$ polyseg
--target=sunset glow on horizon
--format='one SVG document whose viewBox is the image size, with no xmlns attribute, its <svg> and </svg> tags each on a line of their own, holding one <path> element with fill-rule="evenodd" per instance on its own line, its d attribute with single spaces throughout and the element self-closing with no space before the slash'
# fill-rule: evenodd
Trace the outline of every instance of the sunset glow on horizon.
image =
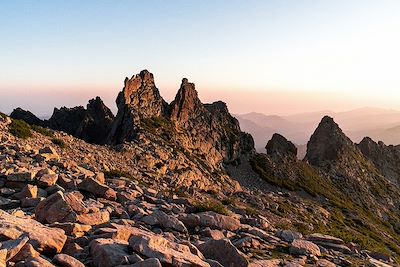
<svg viewBox="0 0 400 267">
<path fill-rule="evenodd" d="M 205 102 L 220 100 L 227 102 L 232 113 L 261 112 L 268 114 L 287 114 L 329 109 L 337 111 L 369 106 L 400 110 L 400 13 L 400 1 L 316 1 L 311 0 L 297 1 L 73 1 L 58 2 L 42 0 L 38 1 L 1 1 L 0 6 L 0 31 L 2 38 L 0 45 L 0 111 L 7 112 L 18 106 L 29 109 L 40 116 L 51 114 L 53 107 L 83 105 L 91 98 L 100 95 L 111 109 L 116 110 L 114 102 L 126 76 L 130 77 L 144 68 L 154 73 L 156 84 L 165 100 L 171 101 L 179 87 L 181 79 L 185 77 L 195 83 L 201 99 Z"/>
</svg>

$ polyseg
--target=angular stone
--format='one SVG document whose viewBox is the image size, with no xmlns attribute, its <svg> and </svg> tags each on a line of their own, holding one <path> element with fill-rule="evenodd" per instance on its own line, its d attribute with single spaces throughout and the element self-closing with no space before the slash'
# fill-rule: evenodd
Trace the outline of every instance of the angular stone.
<svg viewBox="0 0 400 267">
<path fill-rule="evenodd" d="M 58 175 L 56 174 L 46 174 L 42 176 L 38 179 L 38 185 L 42 187 L 49 187 L 55 185 L 57 181 L 58 177 Z"/>
<path fill-rule="evenodd" d="M 21 249 L 12 259 L 12 261 L 17 262 L 22 261 L 28 258 L 34 258 L 40 256 L 40 253 L 34 249 L 32 245 L 28 243 L 21 248 Z"/>
<path fill-rule="evenodd" d="M 41 251 L 45 253 L 57 253 L 61 252 L 67 238 L 63 230 L 55 228 L 51 228 L 43 225 L 35 220 L 23 218 L 19 218 L 0 210 L 0 236 L 2 236 L 11 239 L 16 239 L 24 235 L 29 237 L 29 242 L 36 250 Z"/>
<path fill-rule="evenodd" d="M 248 266 L 248 262 L 245 256 L 239 251 L 236 248 L 230 241 L 226 239 L 220 240 L 210 240 L 202 244 L 198 245 L 199 249 L 207 259 L 212 259 L 217 261 L 224 266 L 246 267 Z"/>
<path fill-rule="evenodd" d="M 38 204 L 35 211 L 35 218 L 40 222 L 44 223 L 67 222 L 76 222 L 76 214 L 66 200 L 62 192 L 59 191 L 48 197 L 43 201 Z"/>
<path fill-rule="evenodd" d="M 116 200 L 116 192 L 108 186 L 104 185 L 97 181 L 92 178 L 85 178 L 78 186 L 79 189 L 85 191 L 92 193 L 98 197 L 102 197 L 109 200 Z"/>
<path fill-rule="evenodd" d="M 23 172 L 18 172 L 12 173 L 8 175 L 7 176 L 7 180 L 10 181 L 32 181 L 34 178 L 36 174 L 36 172 L 34 171 L 21 171 Z"/>
<path fill-rule="evenodd" d="M 7 262 L 11 260 L 14 256 L 18 254 L 19 252 L 23 247 L 29 240 L 29 238 L 25 236 L 26 237 L 21 237 L 15 240 L 11 240 L 2 242 L 0 244 L 0 248 L 3 249 L 7 249 L 7 256 L 6 260 Z"/>
<path fill-rule="evenodd" d="M 79 237 L 81 237 L 85 235 L 85 233 L 89 232 L 92 228 L 90 225 L 87 225 L 75 223 L 55 223 L 49 226 L 63 229 L 68 236 Z"/>
<path fill-rule="evenodd" d="M 77 222 L 84 224 L 93 226 L 94 225 L 99 225 L 108 222 L 110 219 L 110 215 L 108 211 L 99 211 L 99 212 L 83 214 L 77 215 Z"/>
<path fill-rule="evenodd" d="M 183 223 L 173 216 L 169 215 L 164 212 L 160 210 L 155 210 L 151 215 L 147 216 L 142 219 L 146 223 L 150 221 L 151 223 L 148 224 L 153 225 L 159 225 L 165 228 L 169 228 L 180 232 L 186 233 L 188 231 Z"/>
<path fill-rule="evenodd" d="M 65 254 L 58 254 L 53 258 L 52 262 L 57 265 L 61 267 L 85 267 L 85 265 L 75 258 Z"/>
<path fill-rule="evenodd" d="M 213 229 L 223 229 L 227 230 L 234 231 L 240 228 L 240 221 L 237 219 L 210 211 L 206 212 L 195 214 L 183 214 L 177 218 L 184 223 L 187 227 L 192 228 L 199 226 L 204 227 L 209 227 Z"/>
<path fill-rule="evenodd" d="M 295 239 L 291 244 L 289 251 L 291 254 L 298 255 L 304 255 L 308 256 L 311 255 L 316 256 L 320 256 L 321 254 L 319 247 L 315 244 L 309 241 L 300 239 Z"/>
<path fill-rule="evenodd" d="M 285 241 L 290 243 L 294 241 L 292 240 L 298 239 L 302 239 L 303 237 L 304 236 L 300 233 L 294 231 L 286 230 L 279 230 L 278 232 L 277 230 L 276 236 L 280 238 Z"/>
<path fill-rule="evenodd" d="M 38 194 L 38 187 L 35 185 L 27 184 L 20 192 L 15 194 L 16 197 L 20 199 L 25 198 L 37 198 Z"/>
<path fill-rule="evenodd" d="M 92 241 L 89 246 L 90 248 L 90 252 L 93 258 L 93 263 L 95 267 L 110 267 L 120 265 L 125 265 L 129 264 L 126 259 L 129 255 L 128 243 L 120 240 L 106 239 L 100 238 Z"/>
<path fill-rule="evenodd" d="M 6 198 L 0 196 L 0 209 L 6 210 L 9 209 L 13 209 L 19 207 L 20 203 L 20 201 L 16 200 L 14 200 Z"/>
<path fill-rule="evenodd" d="M 20 204 L 22 208 L 36 207 L 42 200 L 44 200 L 45 199 L 37 198 L 24 198 L 20 200 L 22 201 L 21 202 Z"/>
<path fill-rule="evenodd" d="M 160 236 L 155 234 L 139 230 L 139 232 L 133 234 L 129 240 L 129 244 L 134 251 L 143 255 L 150 258 L 158 258 L 160 262 L 167 265 L 178 266 L 210 266 L 203 259 L 193 253 L 188 246 L 175 243 L 176 242 L 171 242 Z"/>
<path fill-rule="evenodd" d="M 30 258 L 26 259 L 25 263 L 24 263 L 26 267 L 56 267 L 56 266 L 52 264 L 48 261 L 41 257 L 36 257 L 34 258 Z"/>
</svg>

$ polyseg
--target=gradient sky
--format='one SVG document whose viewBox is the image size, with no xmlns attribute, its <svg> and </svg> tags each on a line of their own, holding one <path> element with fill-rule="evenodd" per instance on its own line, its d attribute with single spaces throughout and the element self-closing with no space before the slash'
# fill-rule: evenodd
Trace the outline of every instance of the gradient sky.
<svg viewBox="0 0 400 267">
<path fill-rule="evenodd" d="M 89 98 L 100 95 L 111 108 L 115 109 L 114 101 L 118 91 L 122 89 L 124 78 L 134 74 L 145 68 L 154 73 L 157 85 L 166 101 L 172 100 L 184 76 L 195 83 L 201 99 L 206 102 L 222 99 L 227 102 L 231 111 L 237 113 L 253 111 L 282 114 L 327 109 L 338 111 L 366 106 L 372 106 L 400 109 L 400 1 L 378 0 L 357 0 L 314 1 L 310 0 L 208 1 L 204 0 L 136 1 L 81 1 L 2 0 L 0 6 L 0 111 L 9 112 L 16 106 L 27 108 L 39 115 L 50 115 L 54 106 L 85 105 Z"/>
</svg>

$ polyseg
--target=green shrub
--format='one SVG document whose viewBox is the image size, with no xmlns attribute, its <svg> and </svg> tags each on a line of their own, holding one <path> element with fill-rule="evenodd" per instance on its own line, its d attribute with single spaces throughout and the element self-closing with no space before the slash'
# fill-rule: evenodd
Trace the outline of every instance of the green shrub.
<svg viewBox="0 0 400 267">
<path fill-rule="evenodd" d="M 52 143 L 60 147 L 61 148 L 66 148 L 67 146 L 65 142 L 61 139 L 53 138 L 52 140 L 51 138 Z"/>
<path fill-rule="evenodd" d="M 221 203 L 224 205 L 233 205 L 235 204 L 235 200 L 232 198 L 226 198 L 222 200 L 221 199 Z"/>
<path fill-rule="evenodd" d="M 31 125 L 31 127 L 34 131 L 39 133 L 45 136 L 47 136 L 53 138 L 54 138 L 54 134 L 53 133 L 50 129 L 35 125 Z"/>
<path fill-rule="evenodd" d="M 21 120 L 19 120 L 13 119 L 12 122 L 9 127 L 9 132 L 15 136 L 19 138 L 26 139 L 32 136 L 32 134 L 30 126 L 25 122 Z"/>
<path fill-rule="evenodd" d="M 6 118 L 7 116 L 7 115 L 1 112 L 0 113 L 0 117 L 2 118 Z"/>
<path fill-rule="evenodd" d="M 198 212 L 213 211 L 220 214 L 225 215 L 230 215 L 230 213 L 228 209 L 220 202 L 215 200 L 206 200 L 206 201 L 194 203 L 194 207 L 197 213 Z"/>
</svg>

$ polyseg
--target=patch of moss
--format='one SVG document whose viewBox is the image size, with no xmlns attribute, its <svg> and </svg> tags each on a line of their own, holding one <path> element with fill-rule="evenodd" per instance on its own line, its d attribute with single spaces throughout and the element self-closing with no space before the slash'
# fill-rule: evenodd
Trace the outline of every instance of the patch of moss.
<svg viewBox="0 0 400 267">
<path fill-rule="evenodd" d="M 9 132 L 15 136 L 19 138 L 26 139 L 33 136 L 32 135 L 32 134 L 30 126 L 25 122 L 21 120 L 19 120 L 13 119 L 10 125 L 9 126 Z"/>
<path fill-rule="evenodd" d="M 194 207 L 197 213 L 198 212 L 213 211 L 220 214 L 229 216 L 230 214 L 229 210 L 220 202 L 215 200 L 204 200 L 206 201 L 198 202 L 194 203 Z"/>
<path fill-rule="evenodd" d="M 158 136 L 162 138 L 166 143 L 172 145 L 174 144 L 175 136 L 175 129 L 172 121 L 166 118 L 159 116 L 161 117 L 155 117 L 144 119 L 141 122 L 141 127 L 143 130 Z"/>
<path fill-rule="evenodd" d="M 113 178 L 117 178 L 124 177 L 129 179 L 133 179 L 133 177 L 130 173 L 126 172 L 127 171 L 112 169 L 114 170 L 107 171 L 103 171 L 104 174 L 106 178 L 112 179 Z"/>
<path fill-rule="evenodd" d="M 32 130 L 34 130 L 34 131 L 39 133 L 45 136 L 47 136 L 53 138 L 55 137 L 53 132 L 50 129 L 35 125 L 31 125 Z"/>
<path fill-rule="evenodd" d="M 225 198 L 221 200 L 221 203 L 224 205 L 233 205 L 235 204 L 235 200 L 232 198 Z"/>
<path fill-rule="evenodd" d="M 54 138 L 50 140 L 52 141 L 52 143 L 58 146 L 63 149 L 67 147 L 67 145 L 62 139 Z"/>
</svg>

